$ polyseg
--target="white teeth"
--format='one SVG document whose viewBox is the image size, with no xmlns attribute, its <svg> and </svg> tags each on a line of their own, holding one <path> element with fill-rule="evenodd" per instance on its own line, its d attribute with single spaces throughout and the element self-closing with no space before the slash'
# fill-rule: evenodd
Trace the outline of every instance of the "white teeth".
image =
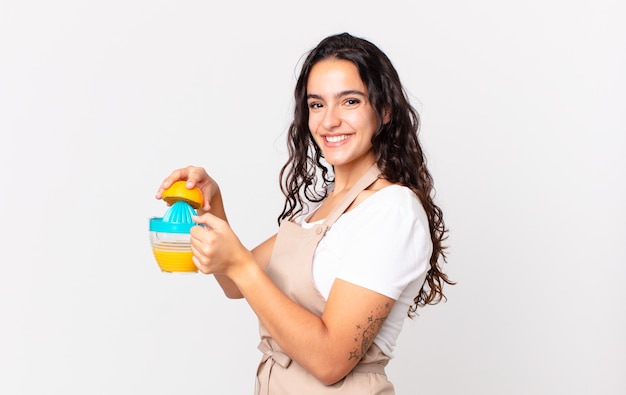
<svg viewBox="0 0 626 395">
<path fill-rule="evenodd" d="M 347 139 L 349 137 L 346 135 L 340 135 L 336 136 L 326 136 L 326 140 L 331 143 L 336 143 Z"/>
</svg>

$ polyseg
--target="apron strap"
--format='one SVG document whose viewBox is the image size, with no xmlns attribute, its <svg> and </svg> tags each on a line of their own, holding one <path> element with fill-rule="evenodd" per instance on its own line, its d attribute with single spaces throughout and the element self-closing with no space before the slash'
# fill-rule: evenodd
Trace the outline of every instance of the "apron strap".
<svg viewBox="0 0 626 395">
<path fill-rule="evenodd" d="M 331 212 L 323 223 L 330 227 L 335 223 L 335 222 L 355 200 L 360 193 L 375 182 L 381 174 L 375 162 L 367 171 L 351 188 L 343 199 Z"/>
</svg>

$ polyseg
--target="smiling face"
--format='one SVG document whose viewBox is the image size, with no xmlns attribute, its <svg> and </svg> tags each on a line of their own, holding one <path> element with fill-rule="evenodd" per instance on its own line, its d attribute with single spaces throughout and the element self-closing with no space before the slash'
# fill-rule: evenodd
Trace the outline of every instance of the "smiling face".
<svg viewBox="0 0 626 395">
<path fill-rule="evenodd" d="M 368 91 L 359 74 L 357 67 L 350 61 L 334 59 L 319 61 L 312 67 L 307 82 L 307 102 L 309 110 L 308 126 L 316 143 L 321 150 L 327 162 L 336 168 L 342 166 L 349 167 L 370 166 L 375 160 L 371 142 L 372 137 L 378 127 L 378 117 L 368 98 Z"/>
</svg>

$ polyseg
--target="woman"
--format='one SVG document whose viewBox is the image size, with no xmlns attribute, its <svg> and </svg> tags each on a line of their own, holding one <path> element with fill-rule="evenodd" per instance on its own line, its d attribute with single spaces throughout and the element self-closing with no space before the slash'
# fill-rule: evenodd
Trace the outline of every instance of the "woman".
<svg viewBox="0 0 626 395">
<path fill-rule="evenodd" d="M 287 199 L 279 219 L 279 231 L 251 251 L 244 247 L 228 225 L 218 184 L 202 168 L 190 167 L 174 171 L 160 186 L 156 198 L 176 180 L 187 180 L 187 188 L 200 187 L 206 200 L 191 232 L 194 262 L 202 273 L 214 274 L 228 298 L 245 298 L 259 319 L 263 356 L 257 372 L 257 394 L 394 394 L 394 389 L 384 372 L 405 318 L 414 316 L 418 307 L 439 302 L 444 296 L 442 290 L 444 283 L 453 284 L 441 270 L 440 262 L 445 261 L 443 241 L 446 231 L 440 208 L 433 201 L 433 183 L 418 140 L 419 118 L 406 96 L 396 71 L 385 54 L 370 42 L 345 33 L 324 38 L 306 57 L 295 90 L 295 110 L 288 137 L 289 159 L 281 171 L 281 187 Z"/>
</svg>

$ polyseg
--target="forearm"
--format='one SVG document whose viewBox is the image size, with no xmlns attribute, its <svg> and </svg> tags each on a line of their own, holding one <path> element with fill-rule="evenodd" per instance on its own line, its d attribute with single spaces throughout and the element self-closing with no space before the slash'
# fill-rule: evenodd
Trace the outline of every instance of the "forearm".
<svg viewBox="0 0 626 395">
<path fill-rule="evenodd" d="M 251 253 L 258 266 L 264 271 L 267 266 L 271 258 L 276 237 L 276 233 L 264 241 L 251 251 Z M 227 296 L 232 299 L 238 299 L 243 297 L 241 292 L 233 281 L 225 275 L 221 274 L 215 274 L 215 277 Z"/>
<path fill-rule="evenodd" d="M 232 280 L 225 276 L 220 274 L 215 274 L 214 276 L 226 296 L 230 299 L 241 299 L 243 296 L 238 288 Z"/>
<path fill-rule="evenodd" d="M 233 275 L 234 282 L 242 293 L 255 313 L 274 339 L 290 357 L 323 382 L 329 384 L 333 383 L 348 373 L 357 362 L 349 360 L 347 351 L 343 351 L 344 342 L 333 336 L 322 319 L 313 314 L 289 298 L 278 288 L 257 264 L 246 264 L 240 272 Z"/>
</svg>

